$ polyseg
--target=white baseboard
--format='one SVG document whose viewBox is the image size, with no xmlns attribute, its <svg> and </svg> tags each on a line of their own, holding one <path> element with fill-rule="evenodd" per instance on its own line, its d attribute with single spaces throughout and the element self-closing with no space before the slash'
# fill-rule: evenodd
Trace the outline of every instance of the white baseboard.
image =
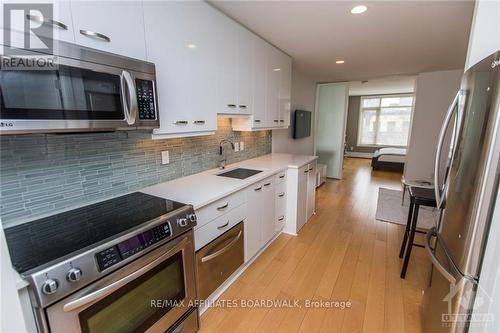
<svg viewBox="0 0 500 333">
<path fill-rule="evenodd" d="M 373 157 L 373 153 L 366 153 L 360 152 L 348 151 L 347 153 L 346 151 L 346 156 L 349 157 L 363 158 L 367 158 L 371 159 Z"/>
</svg>

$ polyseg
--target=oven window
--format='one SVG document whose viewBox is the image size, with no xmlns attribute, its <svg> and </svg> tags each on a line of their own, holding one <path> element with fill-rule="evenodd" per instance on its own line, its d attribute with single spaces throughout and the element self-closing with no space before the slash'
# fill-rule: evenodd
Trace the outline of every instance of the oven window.
<svg viewBox="0 0 500 333">
<path fill-rule="evenodd" d="M 80 68 L 59 65 L 58 70 L 34 70 L 0 71 L 1 119 L 48 119 L 75 120 L 124 119 L 124 113 L 122 104 L 120 76 L 106 73 L 96 72 Z"/>
<path fill-rule="evenodd" d="M 99 332 L 114 333 L 143 332 L 167 313 L 172 307 L 165 301 L 172 301 L 170 305 L 175 305 L 174 301 L 182 301 L 185 297 L 185 291 L 182 252 L 178 253 L 142 276 L 126 285 L 124 287 L 79 313 L 81 330 L 85 333 L 95 333 Z M 161 306 L 152 306 L 152 300 L 162 300 Z"/>
</svg>

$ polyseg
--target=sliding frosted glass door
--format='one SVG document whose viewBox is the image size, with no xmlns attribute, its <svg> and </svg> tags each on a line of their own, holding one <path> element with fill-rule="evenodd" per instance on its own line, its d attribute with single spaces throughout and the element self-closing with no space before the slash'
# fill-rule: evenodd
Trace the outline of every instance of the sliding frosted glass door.
<svg viewBox="0 0 500 333">
<path fill-rule="evenodd" d="M 342 170 L 344 147 L 346 119 L 348 98 L 348 88 L 346 84 L 341 84 L 333 83 L 331 84 L 322 84 L 318 85 L 317 94 L 317 111 L 318 117 L 317 124 L 316 155 L 319 155 L 318 163 L 327 164 L 327 177 L 342 179 Z"/>
</svg>

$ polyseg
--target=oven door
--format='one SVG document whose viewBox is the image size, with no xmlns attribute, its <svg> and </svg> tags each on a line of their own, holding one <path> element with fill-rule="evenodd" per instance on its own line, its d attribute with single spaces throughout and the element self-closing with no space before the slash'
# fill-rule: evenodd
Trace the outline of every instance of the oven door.
<svg viewBox="0 0 500 333">
<path fill-rule="evenodd" d="M 52 69 L 37 70 L 17 69 L 0 70 L 0 101 L 1 105 L 0 116 L 2 125 L 0 129 L 0 133 L 53 132 L 58 132 L 66 130 L 83 130 L 127 128 L 135 124 L 138 111 L 138 106 L 135 82 L 135 73 L 115 67 L 63 57 L 57 57 L 58 64 Z"/>
<path fill-rule="evenodd" d="M 189 310 L 189 306 L 193 304 L 196 298 L 194 267 L 194 256 L 193 233 L 191 231 L 182 235 L 138 259 L 128 265 L 70 296 L 48 307 L 46 311 L 50 331 L 54 333 L 63 332 L 79 332 L 90 333 L 105 332 L 109 333 L 144 332 L 164 332 L 170 327 Z"/>
</svg>

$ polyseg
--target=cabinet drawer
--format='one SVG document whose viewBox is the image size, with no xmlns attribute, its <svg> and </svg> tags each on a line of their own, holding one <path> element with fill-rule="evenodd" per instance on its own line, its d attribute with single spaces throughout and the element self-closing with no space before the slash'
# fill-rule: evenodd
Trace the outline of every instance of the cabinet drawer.
<svg viewBox="0 0 500 333">
<path fill-rule="evenodd" d="M 197 223 L 196 229 L 201 227 L 216 218 L 222 215 L 239 206 L 245 202 L 245 194 L 242 190 L 218 200 L 210 204 L 199 209 L 195 212 L 197 216 Z"/>
<path fill-rule="evenodd" d="M 286 204 L 287 198 L 286 187 L 286 183 L 281 183 L 276 186 L 276 198 L 275 203 L 276 201 L 276 217 L 284 216 L 286 213 Z"/>
<path fill-rule="evenodd" d="M 278 184 L 286 181 L 286 170 L 279 172 L 275 177 L 275 183 Z"/>
<path fill-rule="evenodd" d="M 204 300 L 215 290 L 234 272 L 244 263 L 244 232 L 243 223 L 239 223 L 234 227 L 223 234 L 201 249 L 196 254 L 198 286 L 198 298 Z"/>
<path fill-rule="evenodd" d="M 246 216 L 246 205 L 240 205 L 240 206 L 221 216 L 210 222 L 202 227 L 197 229 L 194 231 L 195 241 L 195 251 L 201 248 L 225 232 L 230 229 L 235 225 L 244 220 Z"/>
<path fill-rule="evenodd" d="M 276 217 L 275 226 L 275 231 L 276 233 L 281 231 L 285 225 L 286 221 L 286 217 L 285 215 L 281 215 Z"/>
</svg>

